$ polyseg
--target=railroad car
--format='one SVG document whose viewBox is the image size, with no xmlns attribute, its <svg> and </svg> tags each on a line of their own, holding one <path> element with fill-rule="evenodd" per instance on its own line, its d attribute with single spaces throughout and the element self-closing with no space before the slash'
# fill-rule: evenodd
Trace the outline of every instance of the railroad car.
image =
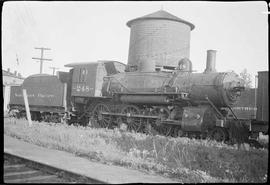
<svg viewBox="0 0 270 185">
<path fill-rule="evenodd" d="M 33 120 L 41 120 L 48 121 L 59 122 L 61 118 L 65 113 L 67 105 L 66 104 L 67 84 L 62 82 L 55 76 L 43 74 L 35 74 L 37 75 L 32 75 L 25 79 L 21 86 L 11 86 L 10 101 L 9 105 L 11 110 L 16 109 L 18 114 L 17 117 L 24 117 L 26 113 L 25 112 L 25 108 L 23 96 L 22 89 L 26 89 L 31 112 L 31 116 Z"/>
</svg>

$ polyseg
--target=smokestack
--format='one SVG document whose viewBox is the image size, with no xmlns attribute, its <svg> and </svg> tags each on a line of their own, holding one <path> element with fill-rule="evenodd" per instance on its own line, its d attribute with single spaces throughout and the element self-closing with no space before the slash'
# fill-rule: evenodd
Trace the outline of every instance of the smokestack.
<svg viewBox="0 0 270 185">
<path fill-rule="evenodd" d="M 218 51 L 214 50 L 207 50 L 207 55 L 206 68 L 204 72 L 207 73 L 216 72 L 215 66 L 216 64 L 216 52 Z"/>
<path fill-rule="evenodd" d="M 7 72 L 10 73 L 10 68 L 7 68 Z"/>
<path fill-rule="evenodd" d="M 17 71 L 14 71 L 14 76 L 18 75 L 17 74 Z"/>
</svg>

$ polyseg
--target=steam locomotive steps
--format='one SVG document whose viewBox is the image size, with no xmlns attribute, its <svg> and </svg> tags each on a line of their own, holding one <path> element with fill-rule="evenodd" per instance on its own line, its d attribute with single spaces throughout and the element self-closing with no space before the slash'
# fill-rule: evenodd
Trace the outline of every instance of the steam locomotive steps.
<svg viewBox="0 0 270 185">
<path fill-rule="evenodd" d="M 4 153 L 4 182 L 7 183 L 98 183 L 85 178 L 85 177 L 76 174 L 43 164 L 27 159 L 7 153 Z"/>
</svg>

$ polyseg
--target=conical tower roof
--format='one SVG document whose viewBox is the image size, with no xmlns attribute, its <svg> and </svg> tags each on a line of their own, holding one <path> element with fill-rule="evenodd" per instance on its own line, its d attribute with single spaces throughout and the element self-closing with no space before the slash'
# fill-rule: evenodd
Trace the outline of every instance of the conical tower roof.
<svg viewBox="0 0 270 185">
<path fill-rule="evenodd" d="M 192 31 L 195 27 L 192 23 L 189 22 L 175 16 L 163 10 L 159 10 L 159 11 L 153 13 L 140 17 L 133 19 L 127 22 L 127 26 L 130 27 L 131 27 L 131 25 L 135 22 L 139 20 L 154 19 L 162 19 L 175 21 L 183 23 L 188 25 L 188 27 L 189 25 Z"/>
</svg>

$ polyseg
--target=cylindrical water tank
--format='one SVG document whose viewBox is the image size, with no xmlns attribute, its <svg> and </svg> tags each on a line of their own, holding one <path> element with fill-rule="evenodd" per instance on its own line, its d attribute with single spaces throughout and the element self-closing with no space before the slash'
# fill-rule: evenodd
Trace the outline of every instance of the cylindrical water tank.
<svg viewBox="0 0 270 185">
<path fill-rule="evenodd" d="M 130 37 L 129 52 L 128 61 L 128 65 L 140 65 L 140 61 L 155 61 L 155 66 L 171 66 L 175 67 L 178 65 L 178 61 L 184 58 L 189 58 L 190 50 L 190 31 L 194 29 L 194 25 L 171 14 L 165 11 L 161 10 L 154 13 L 141 17 L 131 20 L 127 22 L 127 26 L 131 27 Z"/>
</svg>

